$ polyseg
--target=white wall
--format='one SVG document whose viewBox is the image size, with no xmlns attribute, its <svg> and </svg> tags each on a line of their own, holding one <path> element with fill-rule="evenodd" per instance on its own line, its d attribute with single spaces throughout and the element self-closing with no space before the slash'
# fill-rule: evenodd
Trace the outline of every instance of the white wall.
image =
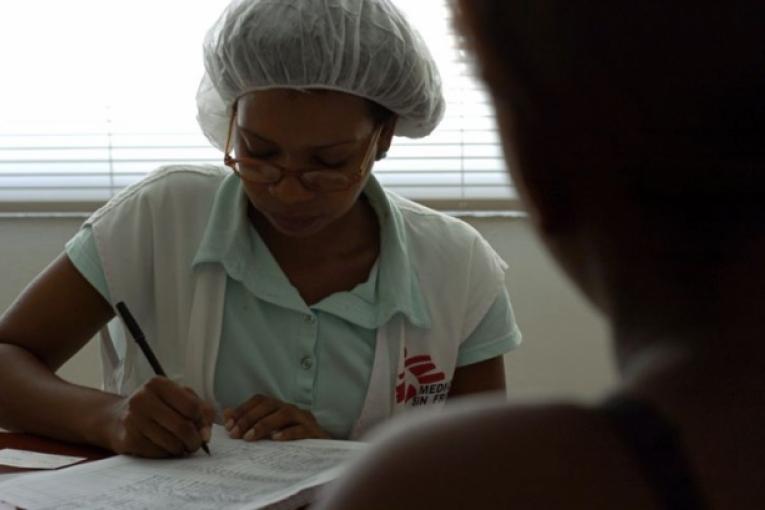
<svg viewBox="0 0 765 510">
<path fill-rule="evenodd" d="M 508 388 L 512 397 L 556 398 L 567 397 L 590 399 L 598 396 L 617 379 L 608 340 L 609 332 L 604 320 L 573 286 L 547 253 L 527 219 L 482 218 L 467 221 L 478 229 L 509 265 L 507 283 L 517 320 L 523 332 L 524 343 L 506 357 Z"/>
<path fill-rule="evenodd" d="M 607 341 L 607 329 L 602 320 L 572 287 L 543 250 L 525 219 L 492 218 L 469 219 L 509 264 L 508 285 L 516 316 L 524 335 L 524 345 L 507 357 L 508 379 L 511 395 L 518 398 L 533 397 L 553 398 L 564 397 L 594 398 L 616 378 Z M 46 218 L 24 219 L 0 219 L 0 311 L 5 310 L 24 286 L 62 250 L 65 242 L 77 229 L 81 220 L 69 218 Z M 86 385 L 97 386 L 101 380 L 97 342 L 90 342 L 88 346 L 62 368 L 60 374 L 65 378 Z"/>
</svg>

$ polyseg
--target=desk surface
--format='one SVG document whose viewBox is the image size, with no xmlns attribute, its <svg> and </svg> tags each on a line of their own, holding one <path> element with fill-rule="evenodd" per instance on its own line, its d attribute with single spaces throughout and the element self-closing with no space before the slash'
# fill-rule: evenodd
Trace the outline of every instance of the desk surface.
<svg viewBox="0 0 765 510">
<path fill-rule="evenodd" d="M 90 460 L 95 460 L 105 458 L 114 455 L 112 452 L 91 446 L 71 444 L 59 441 L 26 434 L 4 432 L 0 432 L 0 449 L 5 448 L 11 448 L 38 452 L 73 456 L 84 457 Z M 0 465 L 0 474 L 20 472 L 36 471 L 27 469 L 5 466 Z"/>
</svg>

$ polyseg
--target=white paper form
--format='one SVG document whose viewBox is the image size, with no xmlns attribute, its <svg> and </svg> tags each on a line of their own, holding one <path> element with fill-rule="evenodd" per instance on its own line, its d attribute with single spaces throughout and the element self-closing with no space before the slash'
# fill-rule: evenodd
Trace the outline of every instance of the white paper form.
<svg viewBox="0 0 765 510">
<path fill-rule="evenodd" d="M 85 457 L 79 457 L 42 453 L 8 448 L 0 449 L 0 465 L 31 469 L 56 469 L 73 464 L 77 463 L 85 459 Z"/>
<path fill-rule="evenodd" d="M 328 482 L 336 477 L 346 462 L 362 451 L 366 445 L 358 442 L 322 440 L 307 440 L 288 442 L 259 441 L 251 443 L 230 439 L 222 427 L 215 426 L 210 444 L 212 457 L 201 453 L 189 458 L 162 460 L 141 459 L 127 456 L 118 456 L 52 472 L 29 475 L 17 480 L 0 483 L 0 500 L 30 510 L 118 509 L 123 510 L 156 508 L 169 510 L 236 509 L 246 510 L 266 507 Z"/>
</svg>

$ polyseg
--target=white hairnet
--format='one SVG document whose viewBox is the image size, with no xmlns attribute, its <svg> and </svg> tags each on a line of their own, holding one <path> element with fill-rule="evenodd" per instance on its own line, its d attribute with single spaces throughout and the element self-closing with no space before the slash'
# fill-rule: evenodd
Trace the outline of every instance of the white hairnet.
<svg viewBox="0 0 765 510">
<path fill-rule="evenodd" d="M 390 0 L 233 0 L 208 33 L 204 45 L 205 72 L 197 94 L 198 121 L 203 131 L 214 146 L 223 150 L 233 102 L 245 93 L 270 88 L 330 89 L 353 94 L 377 102 L 400 116 L 395 134 L 415 138 L 428 135 L 441 120 L 445 107 L 438 70 L 425 43 Z"/>
</svg>

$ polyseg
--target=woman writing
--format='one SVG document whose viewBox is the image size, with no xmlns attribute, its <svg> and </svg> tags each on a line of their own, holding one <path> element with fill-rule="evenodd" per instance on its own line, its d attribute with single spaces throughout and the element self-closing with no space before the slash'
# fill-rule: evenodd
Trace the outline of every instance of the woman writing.
<svg viewBox="0 0 765 510">
<path fill-rule="evenodd" d="M 162 168 L 117 196 L 87 221 L 62 254 L 27 288 L 0 321 L 0 386 L 15 389 L 0 394 L 0 426 L 145 456 L 177 455 L 197 450 L 217 417 L 235 438 L 287 440 L 314 437 L 355 438 L 392 415 L 418 407 L 441 406 L 447 397 L 505 388 L 502 355 L 520 341 L 504 286 L 504 263 L 474 230 L 462 223 L 384 191 L 371 173 L 374 161 L 385 156 L 394 135 L 424 137 L 438 125 L 444 107 L 437 70 L 422 40 L 388 0 L 234 1 L 209 32 L 204 50 L 206 72 L 198 93 L 199 123 L 211 142 L 224 152 L 224 166 L 177 166 Z M 102 339 L 105 392 L 87 389 L 58 380 L 53 372 L 109 322 Z M 113 305 L 127 303 L 169 376 L 158 379 L 113 314 Z"/>
</svg>

